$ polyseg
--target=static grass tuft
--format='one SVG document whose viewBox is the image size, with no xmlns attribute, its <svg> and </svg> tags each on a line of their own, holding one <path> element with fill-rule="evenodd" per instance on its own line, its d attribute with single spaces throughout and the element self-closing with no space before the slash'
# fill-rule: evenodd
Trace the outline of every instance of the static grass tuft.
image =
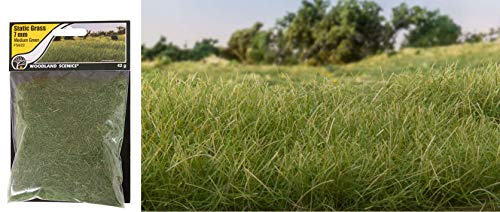
<svg viewBox="0 0 500 212">
<path fill-rule="evenodd" d="M 116 62 L 124 62 L 126 59 L 126 41 L 125 35 L 120 35 L 118 40 L 114 41 L 107 36 L 97 37 L 89 37 L 85 39 L 78 37 L 74 38 L 74 40 L 69 40 L 53 41 L 48 48 L 47 51 L 38 62 L 107 62 L 111 61 Z M 85 52 L 81 50 L 85 48 Z"/>
<path fill-rule="evenodd" d="M 171 65 L 143 68 L 142 93 L 142 206 L 144 210 L 397 210 L 500 210 L 500 67 L 498 63 L 499 52 L 487 51 L 498 48 L 498 44 L 480 45 L 421 50 L 426 57 L 409 55 L 381 60 L 375 58 L 357 64 L 335 67 L 328 71 L 321 67 L 248 66 L 235 64 L 216 66 L 199 63 L 175 63 Z M 414 64 L 416 58 L 421 65 Z"/>
</svg>

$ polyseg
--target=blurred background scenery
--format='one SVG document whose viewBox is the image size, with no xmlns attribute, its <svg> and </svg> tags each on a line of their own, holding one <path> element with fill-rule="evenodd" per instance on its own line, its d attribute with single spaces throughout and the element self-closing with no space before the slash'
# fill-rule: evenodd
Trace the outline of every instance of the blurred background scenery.
<svg viewBox="0 0 500 212">
<path fill-rule="evenodd" d="M 205 2 L 193 0 L 184 1 L 173 0 L 168 2 L 158 1 L 150 1 L 143 5 L 143 38 L 144 42 L 143 57 L 146 61 L 162 55 L 167 60 L 177 61 L 188 60 L 199 60 L 209 55 L 216 55 L 224 58 L 252 64 L 289 64 L 304 63 L 313 64 L 346 63 L 360 60 L 374 54 L 392 51 L 401 47 L 426 47 L 447 45 L 466 42 L 494 41 L 500 33 L 500 19 L 497 14 L 500 9 L 500 2 L 492 0 L 473 1 L 461 0 L 452 2 L 448 1 L 413 0 L 409 1 L 396 0 L 367 2 L 293 1 L 286 0 L 268 1 L 261 0 L 253 1 L 238 1 L 222 0 Z M 163 12 L 163 8 L 169 8 L 168 12 Z"/>
</svg>

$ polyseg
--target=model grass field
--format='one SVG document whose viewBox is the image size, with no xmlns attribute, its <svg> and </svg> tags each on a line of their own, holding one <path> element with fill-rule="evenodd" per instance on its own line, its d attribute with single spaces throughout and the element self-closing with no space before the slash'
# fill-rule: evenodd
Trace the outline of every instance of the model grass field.
<svg viewBox="0 0 500 212">
<path fill-rule="evenodd" d="M 405 49 L 394 55 L 378 55 L 350 65 L 317 67 L 297 66 L 249 66 L 223 61 L 188 62 L 159 65 L 143 63 L 142 86 L 142 206 L 144 210 L 500 210 L 500 42 L 421 49 Z"/>
<path fill-rule="evenodd" d="M 71 40 L 62 39 L 59 41 L 53 41 L 45 53 L 38 62 L 95 62 L 120 62 L 125 61 L 126 55 L 126 50 L 125 35 L 117 35 L 118 40 L 113 40 L 108 36 L 93 37 L 89 36 L 87 38 L 81 37 L 75 37 Z"/>
</svg>

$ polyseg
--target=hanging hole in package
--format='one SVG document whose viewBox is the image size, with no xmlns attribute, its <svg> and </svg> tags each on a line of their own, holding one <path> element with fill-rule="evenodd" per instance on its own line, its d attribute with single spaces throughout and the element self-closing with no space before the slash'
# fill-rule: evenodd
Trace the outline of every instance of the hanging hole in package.
<svg viewBox="0 0 500 212">
<path fill-rule="evenodd" d="M 129 165 L 130 157 L 129 126 L 130 36 L 130 21 L 98 21 L 96 22 L 19 22 L 10 24 L 10 51 L 11 121 L 12 165 L 8 195 L 9 201 L 30 201 L 81 202 L 121 207 L 129 200 Z"/>
</svg>

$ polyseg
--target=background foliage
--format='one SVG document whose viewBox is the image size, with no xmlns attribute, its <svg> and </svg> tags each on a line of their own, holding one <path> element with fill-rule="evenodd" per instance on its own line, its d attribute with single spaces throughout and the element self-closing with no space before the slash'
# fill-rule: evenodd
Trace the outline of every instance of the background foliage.
<svg viewBox="0 0 500 212">
<path fill-rule="evenodd" d="M 370 56 L 386 52 L 394 52 L 397 35 L 404 33 L 403 47 L 427 47 L 451 45 L 461 42 L 478 42 L 495 40 L 500 34 L 500 30 L 493 29 L 488 33 L 462 33 L 461 27 L 454 22 L 451 17 L 441 14 L 439 10 L 431 10 L 418 6 L 409 7 L 405 2 L 392 9 L 392 17 L 388 20 L 382 14 L 382 8 L 376 3 L 370 0 L 341 0 L 332 6 L 328 0 L 304 0 L 296 12 L 290 12 L 277 20 L 275 26 L 265 29 L 262 23 L 258 22 L 248 28 L 236 30 L 231 36 L 226 47 L 219 47 L 216 39 L 203 39 L 195 44 L 193 48 L 182 48 L 170 42 L 164 36 L 152 47 L 142 46 L 143 60 L 157 60 L 163 64 L 175 61 L 198 61 L 208 56 L 213 55 L 226 59 L 248 64 L 283 64 L 287 65 L 298 64 L 320 65 L 329 64 L 341 64 L 355 62 Z"/>
</svg>

